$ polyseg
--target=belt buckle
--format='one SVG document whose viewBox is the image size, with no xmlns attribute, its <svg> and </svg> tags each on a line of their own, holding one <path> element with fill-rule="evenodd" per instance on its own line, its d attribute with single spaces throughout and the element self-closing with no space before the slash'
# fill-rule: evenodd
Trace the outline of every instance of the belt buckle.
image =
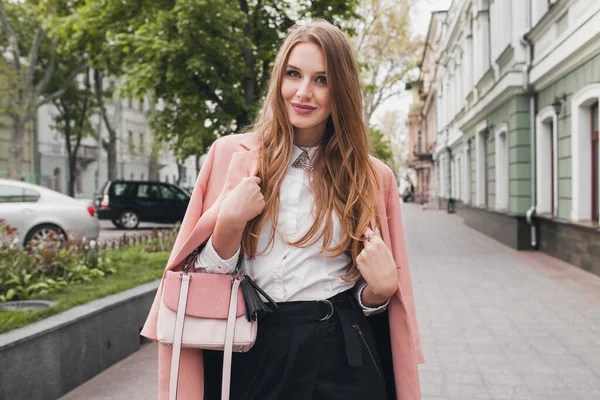
<svg viewBox="0 0 600 400">
<path fill-rule="evenodd" d="M 329 300 L 325 299 L 323 300 L 317 300 L 317 302 L 325 303 L 329 308 L 327 315 L 319 320 L 321 323 L 321 321 L 325 321 L 331 318 L 334 314 L 335 309 L 334 308 L 333 304 Z"/>
</svg>

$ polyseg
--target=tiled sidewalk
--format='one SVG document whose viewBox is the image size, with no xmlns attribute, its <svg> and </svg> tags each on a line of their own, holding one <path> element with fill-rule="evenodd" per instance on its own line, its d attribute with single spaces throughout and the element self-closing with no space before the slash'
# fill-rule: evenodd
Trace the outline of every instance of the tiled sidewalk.
<svg viewBox="0 0 600 400">
<path fill-rule="evenodd" d="M 600 399 L 600 278 L 537 252 L 517 252 L 463 225 L 460 217 L 437 211 L 423 211 L 410 206 L 404 208 L 404 222 L 416 294 L 417 312 L 426 361 L 420 368 L 423 399 L 520 399 L 553 400 Z"/>
<path fill-rule="evenodd" d="M 412 271 L 422 340 L 427 363 L 420 366 L 423 400 L 445 399 L 586 400 L 600 400 L 600 278 L 539 253 L 514 251 L 464 226 L 459 216 L 431 210 L 423 211 L 416 205 L 403 205 L 404 224 Z M 156 378 L 156 347 L 152 343 L 68 394 L 63 400 L 87 399 L 91 400 L 110 399 L 144 400 L 155 398 Z"/>
</svg>

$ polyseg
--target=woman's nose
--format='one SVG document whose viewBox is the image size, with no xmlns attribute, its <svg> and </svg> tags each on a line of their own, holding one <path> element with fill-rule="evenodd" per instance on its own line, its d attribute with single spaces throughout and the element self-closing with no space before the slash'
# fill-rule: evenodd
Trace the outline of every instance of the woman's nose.
<svg viewBox="0 0 600 400">
<path fill-rule="evenodd" d="M 310 81 L 306 80 L 303 80 L 300 84 L 296 94 L 299 99 L 308 98 L 312 97 L 312 93 L 310 89 Z"/>
</svg>

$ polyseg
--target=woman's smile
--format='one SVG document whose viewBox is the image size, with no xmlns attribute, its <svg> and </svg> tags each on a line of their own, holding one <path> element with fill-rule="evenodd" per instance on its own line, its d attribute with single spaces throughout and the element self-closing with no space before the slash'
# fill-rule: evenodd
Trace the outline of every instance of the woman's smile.
<svg viewBox="0 0 600 400">
<path fill-rule="evenodd" d="M 301 115 L 305 115 L 310 114 L 315 110 L 318 108 L 307 104 L 296 103 L 292 102 L 291 104 L 295 112 Z"/>
</svg>

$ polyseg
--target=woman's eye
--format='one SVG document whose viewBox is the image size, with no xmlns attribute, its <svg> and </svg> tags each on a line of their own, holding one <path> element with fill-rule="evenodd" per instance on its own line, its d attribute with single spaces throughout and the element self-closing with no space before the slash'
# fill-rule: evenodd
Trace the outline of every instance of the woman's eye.
<svg viewBox="0 0 600 400">
<path fill-rule="evenodd" d="M 322 76 L 319 76 L 316 80 L 317 82 L 325 85 L 327 84 L 327 80 L 326 77 Z"/>
<path fill-rule="evenodd" d="M 287 75 L 291 77 L 298 78 L 300 78 L 300 74 L 296 71 L 292 70 L 290 70 L 286 72 Z"/>
</svg>

